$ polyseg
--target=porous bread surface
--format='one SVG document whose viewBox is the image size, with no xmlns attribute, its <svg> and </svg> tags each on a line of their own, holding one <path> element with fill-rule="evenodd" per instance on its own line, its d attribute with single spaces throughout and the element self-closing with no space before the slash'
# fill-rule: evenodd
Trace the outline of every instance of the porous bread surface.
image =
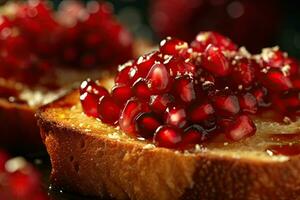
<svg viewBox="0 0 300 200">
<path fill-rule="evenodd" d="M 78 101 L 79 97 L 78 92 L 74 92 L 61 99 L 40 109 L 37 115 L 42 137 L 52 161 L 52 174 L 51 178 L 53 185 L 87 195 L 98 196 L 110 196 L 117 199 L 300 199 L 300 156 L 291 157 L 270 155 L 264 149 L 269 145 L 279 143 L 279 141 L 268 140 L 266 136 L 268 134 L 293 132 L 299 129 L 299 121 L 288 125 L 256 120 L 257 132 L 254 136 L 237 143 L 226 143 L 215 140 L 204 147 L 198 146 L 189 152 L 181 152 L 169 149 L 159 148 L 148 142 L 134 139 L 116 128 L 105 125 L 98 120 L 84 115 Z"/>
</svg>

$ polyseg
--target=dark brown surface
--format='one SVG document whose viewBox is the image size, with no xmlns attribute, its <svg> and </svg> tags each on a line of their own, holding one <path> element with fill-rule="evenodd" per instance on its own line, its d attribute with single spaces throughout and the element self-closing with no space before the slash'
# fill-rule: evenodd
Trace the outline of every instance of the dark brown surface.
<svg viewBox="0 0 300 200">
<path fill-rule="evenodd" d="M 31 162 L 39 171 L 42 177 L 42 181 L 44 189 L 44 191 L 48 193 L 49 200 L 107 200 L 109 199 L 104 199 L 97 197 L 85 197 L 81 195 L 64 191 L 58 188 L 56 188 L 52 187 L 49 180 L 51 168 L 49 157 L 43 154 L 41 155 L 34 155 L 30 157 Z"/>
<path fill-rule="evenodd" d="M 8 150 L 12 153 L 22 154 L 26 154 L 28 152 L 35 152 L 43 150 L 44 148 L 41 141 L 38 128 L 36 124 L 36 120 L 34 116 L 35 108 L 30 107 L 26 105 L 20 105 L 15 103 L 11 103 L 5 100 L 0 98 L 0 125 L 1 135 L 0 146 Z"/>
</svg>

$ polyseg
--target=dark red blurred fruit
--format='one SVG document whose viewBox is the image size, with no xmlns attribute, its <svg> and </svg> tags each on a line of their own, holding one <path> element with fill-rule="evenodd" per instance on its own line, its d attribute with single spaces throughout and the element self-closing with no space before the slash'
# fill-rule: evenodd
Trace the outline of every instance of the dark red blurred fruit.
<svg viewBox="0 0 300 200">
<path fill-rule="evenodd" d="M 249 50 L 257 52 L 264 47 L 273 45 L 279 28 L 282 13 L 280 9 L 280 1 L 276 0 L 271 2 L 266 0 L 241 0 L 237 1 L 233 0 L 219 1 L 213 1 L 209 0 L 205 1 L 193 0 L 189 1 L 183 0 L 153 0 L 150 5 L 149 13 L 151 25 L 160 38 L 163 38 L 169 36 L 191 41 L 199 31 L 205 31 L 212 30 L 226 35 L 234 41 L 240 46 L 246 46 Z"/>
</svg>

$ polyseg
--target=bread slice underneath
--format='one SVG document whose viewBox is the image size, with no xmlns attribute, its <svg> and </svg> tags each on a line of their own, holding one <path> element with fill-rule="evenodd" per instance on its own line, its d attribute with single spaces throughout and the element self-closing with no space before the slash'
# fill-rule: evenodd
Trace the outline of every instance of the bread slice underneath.
<svg viewBox="0 0 300 200">
<path fill-rule="evenodd" d="M 285 125 L 266 121 L 256 120 L 257 132 L 254 136 L 237 143 L 225 143 L 218 140 L 213 141 L 206 146 L 197 145 L 193 150 L 182 152 L 164 148 L 159 148 L 147 142 L 131 138 L 117 128 L 107 126 L 96 119 L 83 115 L 79 100 L 79 91 L 75 91 L 51 104 L 40 108 L 37 114 L 41 135 L 51 159 L 52 167 L 51 181 L 53 186 L 91 196 L 112 197 L 116 199 L 175 199 L 290 199 L 300 199 L 300 156 L 293 156 L 273 155 L 265 149 L 270 145 L 284 143 L 281 141 L 269 139 L 268 134 L 294 132 L 300 129 L 300 121 Z"/>
</svg>

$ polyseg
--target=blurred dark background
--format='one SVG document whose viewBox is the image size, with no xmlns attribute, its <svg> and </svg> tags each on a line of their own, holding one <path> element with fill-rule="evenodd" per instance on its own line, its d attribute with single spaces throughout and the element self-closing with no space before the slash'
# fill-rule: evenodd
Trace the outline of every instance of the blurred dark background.
<svg viewBox="0 0 300 200">
<path fill-rule="evenodd" d="M 247 49 L 254 53 L 259 52 L 262 47 L 279 45 L 283 50 L 288 52 L 292 56 L 300 58 L 300 2 L 296 0 L 198 0 L 109 0 L 115 9 L 115 12 L 120 20 L 129 27 L 136 37 L 141 37 L 156 42 L 168 35 L 191 41 L 197 32 L 205 30 L 216 30 L 228 36 L 233 40 L 240 45 L 245 45 Z M 53 0 L 56 7 L 61 1 L 59 0 Z"/>
</svg>

